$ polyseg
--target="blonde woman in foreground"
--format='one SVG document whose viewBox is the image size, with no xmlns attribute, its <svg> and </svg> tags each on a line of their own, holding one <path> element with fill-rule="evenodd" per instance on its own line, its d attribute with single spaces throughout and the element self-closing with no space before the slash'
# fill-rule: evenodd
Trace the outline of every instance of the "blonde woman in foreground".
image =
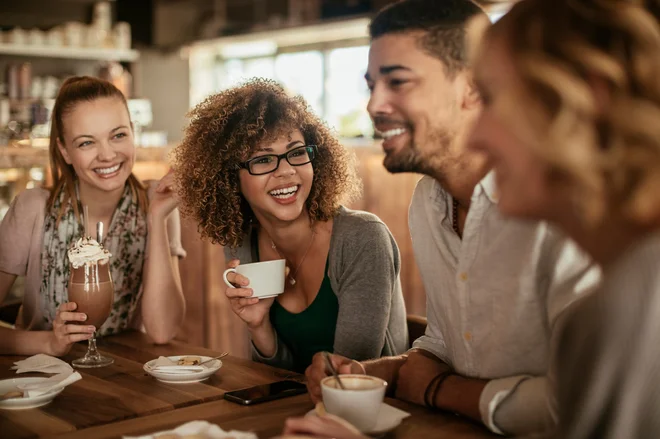
<svg viewBox="0 0 660 439">
<path fill-rule="evenodd" d="M 485 106 L 472 137 L 472 147 L 485 152 L 496 169 L 502 213 L 513 216 L 549 220 L 563 229 L 603 267 L 604 277 L 601 290 L 577 303 L 566 316 L 563 330 L 558 332 L 553 359 L 559 424 L 554 436 L 567 439 L 660 438 L 660 348 L 656 340 L 660 330 L 660 45 L 659 5 L 657 1 L 558 1 L 529 0 L 522 2 L 489 30 L 476 65 L 476 78 Z"/>
<path fill-rule="evenodd" d="M 558 417 L 558 427 L 550 436 L 574 439 L 660 438 L 660 347 L 657 342 L 660 326 L 660 78 L 660 7 L 657 2 L 613 0 L 606 1 L 586 0 L 565 1 L 527 0 L 516 5 L 511 12 L 490 29 L 476 64 L 476 78 L 485 106 L 471 139 L 472 148 L 485 153 L 496 170 L 500 209 L 507 215 L 553 222 L 567 232 L 604 268 L 603 288 L 573 305 L 564 317 L 554 345 L 552 378 L 556 389 L 556 401 L 549 401 Z M 285 428 L 285 434 L 302 433 L 339 438 L 362 437 L 334 419 L 289 419 Z"/>
</svg>

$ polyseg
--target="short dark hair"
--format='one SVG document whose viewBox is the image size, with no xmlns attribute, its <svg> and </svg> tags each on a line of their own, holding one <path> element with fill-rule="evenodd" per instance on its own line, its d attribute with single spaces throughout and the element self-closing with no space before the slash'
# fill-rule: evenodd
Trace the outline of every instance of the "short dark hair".
<svg viewBox="0 0 660 439">
<path fill-rule="evenodd" d="M 370 36 L 372 40 L 388 34 L 421 31 L 425 33 L 419 40 L 420 47 L 429 54 L 443 61 L 447 69 L 448 74 L 453 74 L 465 68 L 467 64 L 466 35 L 466 26 L 471 18 L 485 13 L 479 6 L 469 0 L 402 0 L 387 6 L 378 12 L 371 22 L 369 28 Z"/>
</svg>

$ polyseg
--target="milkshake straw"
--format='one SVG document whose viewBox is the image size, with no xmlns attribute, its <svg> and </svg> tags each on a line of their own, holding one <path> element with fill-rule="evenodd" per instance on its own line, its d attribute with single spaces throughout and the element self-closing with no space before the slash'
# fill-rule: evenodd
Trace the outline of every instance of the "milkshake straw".
<svg viewBox="0 0 660 439">
<path fill-rule="evenodd" d="M 89 238 L 90 236 L 91 238 L 89 227 L 89 215 L 88 206 L 84 204 L 84 225 L 85 237 Z"/>
</svg>

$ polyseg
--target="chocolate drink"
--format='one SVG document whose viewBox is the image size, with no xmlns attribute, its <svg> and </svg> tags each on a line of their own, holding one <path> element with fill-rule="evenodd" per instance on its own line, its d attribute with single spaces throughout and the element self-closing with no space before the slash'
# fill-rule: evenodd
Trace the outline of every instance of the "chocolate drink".
<svg viewBox="0 0 660 439">
<path fill-rule="evenodd" d="M 70 276 L 68 288 L 68 300 L 77 304 L 76 311 L 87 314 L 86 322 L 78 322 L 87 325 L 94 325 L 97 330 L 103 325 L 110 313 L 114 300 L 114 291 L 109 262 L 111 253 L 102 246 L 102 223 L 97 223 L 97 231 L 98 241 L 88 237 L 81 238 L 69 248 L 67 253 L 70 264 Z M 83 368 L 92 368 L 108 366 L 114 362 L 112 358 L 104 356 L 97 350 L 95 334 L 88 340 L 88 350 L 84 357 L 72 361 L 73 366 Z"/>
<path fill-rule="evenodd" d="M 77 303 L 77 308 L 75 312 L 85 313 L 88 317 L 86 321 L 76 323 L 95 326 L 98 330 L 109 316 L 114 300 L 114 286 L 110 275 L 108 263 L 91 262 L 77 268 L 71 267 L 71 274 L 68 289 L 68 301 Z"/>
</svg>

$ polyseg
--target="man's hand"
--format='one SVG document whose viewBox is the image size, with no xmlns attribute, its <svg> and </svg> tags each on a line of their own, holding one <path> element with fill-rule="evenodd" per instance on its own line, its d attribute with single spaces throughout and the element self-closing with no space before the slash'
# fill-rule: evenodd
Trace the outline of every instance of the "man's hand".
<svg viewBox="0 0 660 439">
<path fill-rule="evenodd" d="M 322 400 L 321 386 L 320 384 L 321 380 L 328 376 L 330 372 L 327 370 L 325 360 L 321 351 L 313 356 L 312 364 L 306 369 L 307 386 L 310 397 L 315 404 Z M 365 367 L 358 362 L 339 355 L 331 354 L 330 361 L 339 374 L 365 374 Z"/>
<path fill-rule="evenodd" d="M 421 405 L 425 405 L 424 397 L 428 386 L 434 378 L 443 372 L 450 370 L 449 366 L 436 357 L 426 351 L 418 349 L 409 353 L 407 360 L 399 370 L 396 386 L 396 398 Z"/>
</svg>

